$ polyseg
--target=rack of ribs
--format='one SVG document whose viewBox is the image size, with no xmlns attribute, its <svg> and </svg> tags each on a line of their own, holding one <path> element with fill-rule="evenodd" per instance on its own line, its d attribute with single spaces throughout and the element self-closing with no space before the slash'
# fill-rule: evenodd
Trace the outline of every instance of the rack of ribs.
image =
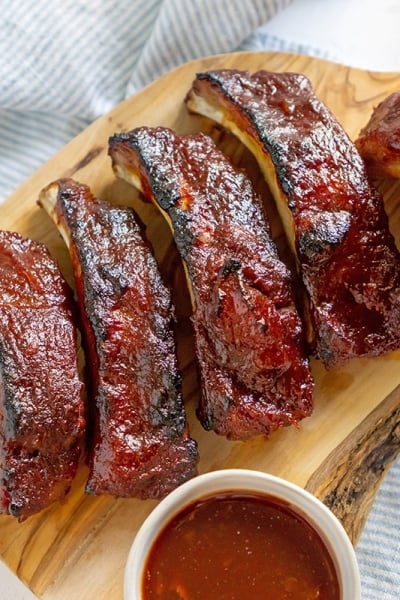
<svg viewBox="0 0 400 600">
<path fill-rule="evenodd" d="M 368 172 L 371 177 L 388 177 L 400 178 L 400 91 L 392 93 L 388 96 L 374 109 L 368 122 L 361 131 L 355 143 L 367 166 Z"/>
<path fill-rule="evenodd" d="M 0 511 L 22 520 L 47 507 L 55 501 L 62 500 L 69 490 L 84 451 L 86 415 L 83 387 L 78 375 L 77 336 L 73 311 L 73 296 L 58 267 L 44 246 L 13 232 L 0 231 Z"/>
<path fill-rule="evenodd" d="M 40 194 L 39 203 L 52 218 L 69 248 L 80 310 L 91 386 L 93 430 L 89 464 L 90 471 L 86 487 L 87 493 L 108 494 L 121 497 L 160 498 L 197 473 L 197 443 L 189 437 L 181 390 L 181 378 L 178 370 L 173 325 L 173 309 L 169 291 L 162 281 L 157 264 L 145 239 L 132 209 L 114 206 L 93 196 L 88 187 L 70 179 L 62 179 L 48 185 Z"/>
<path fill-rule="evenodd" d="M 399 254 L 389 229 L 382 198 L 368 181 L 364 164 L 355 146 L 326 106 L 315 96 L 308 78 L 300 74 L 262 71 L 253 74 L 235 70 L 218 70 L 197 74 L 186 99 L 188 109 L 212 119 L 235 134 L 255 156 L 273 194 L 306 291 L 306 305 L 303 311 L 304 320 L 308 323 L 308 340 L 311 350 L 330 368 L 344 363 L 352 357 L 369 357 L 383 354 L 400 347 L 400 265 Z"/>
<path fill-rule="evenodd" d="M 260 200 L 246 175 L 234 167 L 206 135 L 180 136 L 169 129 L 142 127 L 126 133 L 116 134 L 109 139 L 109 151 L 115 173 L 142 191 L 146 199 L 154 202 L 169 222 L 186 271 L 193 307 L 192 317 L 195 346 L 201 381 L 201 397 L 197 413 L 204 428 L 233 439 L 244 439 L 259 435 L 268 435 L 280 427 L 297 423 L 312 412 L 313 383 L 308 359 L 305 355 L 301 322 L 295 307 L 289 271 L 280 260 L 271 237 Z"/>
</svg>

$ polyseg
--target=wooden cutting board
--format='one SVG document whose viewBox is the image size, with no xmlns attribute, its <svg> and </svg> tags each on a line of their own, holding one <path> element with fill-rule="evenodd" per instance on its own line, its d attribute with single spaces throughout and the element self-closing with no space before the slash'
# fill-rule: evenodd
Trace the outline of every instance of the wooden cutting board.
<svg viewBox="0 0 400 600">
<path fill-rule="evenodd" d="M 220 67 L 301 72 L 309 76 L 319 97 L 328 105 L 353 139 L 368 119 L 372 108 L 388 94 L 400 88 L 400 74 L 379 74 L 357 70 L 302 56 L 271 53 L 239 53 L 193 61 L 169 73 L 92 124 L 22 185 L 0 208 L 0 228 L 18 231 L 46 244 L 59 261 L 68 281 L 72 281 L 67 252 L 51 221 L 36 203 L 40 189 L 56 178 L 70 176 L 91 186 L 94 193 L 110 201 L 134 206 L 146 224 L 164 275 L 172 287 L 177 308 L 179 357 L 184 377 L 184 392 L 192 435 L 199 442 L 200 472 L 232 467 L 252 468 L 276 474 L 307 488 L 326 503 L 342 521 L 352 540 L 356 542 L 383 476 L 400 451 L 400 351 L 378 359 L 353 360 L 344 368 L 328 372 L 316 361 L 311 362 L 316 381 L 315 412 L 299 429 L 286 429 L 273 435 L 270 440 L 258 439 L 246 442 L 230 442 L 202 429 L 194 414 L 198 393 L 189 323 L 190 305 L 185 292 L 181 266 L 168 229 L 154 208 L 144 203 L 126 183 L 115 180 L 107 153 L 108 135 L 140 125 L 169 126 L 183 133 L 202 129 L 210 133 L 235 162 L 247 168 L 257 188 L 265 194 L 268 203 L 268 193 L 253 160 L 238 142 L 202 118 L 189 115 L 182 101 L 196 72 Z M 124 567 L 130 545 L 138 528 L 157 502 L 84 496 L 86 469 L 83 465 L 67 501 L 20 523 L 7 516 L 0 517 L 0 552 L 3 559 L 31 590 L 41 598 L 55 600 L 121 600 Z M 393 232 L 400 243 L 400 185 L 386 181 L 382 186 Z M 279 224 L 273 220 L 273 230 L 284 251 Z"/>
</svg>

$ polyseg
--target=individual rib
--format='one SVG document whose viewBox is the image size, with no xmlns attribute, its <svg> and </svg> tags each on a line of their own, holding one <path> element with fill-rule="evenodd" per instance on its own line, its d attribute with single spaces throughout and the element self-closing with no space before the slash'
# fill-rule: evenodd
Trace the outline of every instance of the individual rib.
<svg viewBox="0 0 400 600">
<path fill-rule="evenodd" d="M 375 177 L 388 177 L 400 178 L 400 91 L 392 93 L 388 96 L 374 109 L 368 122 L 361 131 L 356 141 L 356 145 L 367 166 L 370 176 Z"/>
<path fill-rule="evenodd" d="M 69 490 L 76 473 L 84 448 L 86 411 L 83 396 L 83 387 L 78 375 L 77 352 L 77 339 L 72 310 L 72 293 L 62 276 L 58 267 L 44 246 L 13 232 L 0 231 L 0 512 L 11 514 L 21 520 L 45 508 L 57 500 L 62 500 Z"/>
<path fill-rule="evenodd" d="M 339 365 L 354 357 L 381 355 L 400 347 L 400 267 L 399 254 L 390 232 L 381 196 L 368 182 L 364 165 L 356 148 L 332 114 L 316 97 L 307 78 L 301 74 L 261 71 L 252 75 L 244 71 L 220 70 L 198 74 L 186 98 L 188 109 L 209 117 L 233 132 L 254 154 L 271 188 L 308 295 L 304 315 L 309 325 L 309 343 L 328 368 Z"/>
<path fill-rule="evenodd" d="M 160 498 L 196 473 L 198 456 L 196 442 L 189 437 L 181 392 L 181 380 L 177 366 L 175 342 L 172 329 L 173 315 L 170 293 L 162 281 L 157 265 L 148 245 L 143 239 L 133 211 L 127 208 L 117 207 L 93 197 L 88 187 L 71 180 L 63 179 L 51 184 L 41 192 L 39 202 L 51 216 L 65 240 L 70 252 L 86 342 L 87 362 L 90 370 L 93 396 L 95 400 L 93 442 L 90 460 L 90 473 L 86 488 L 89 493 L 106 493 L 121 497 Z"/>
<path fill-rule="evenodd" d="M 260 434 L 268 435 L 277 428 L 296 423 L 312 412 L 313 383 L 308 360 L 304 353 L 301 322 L 294 306 L 290 274 L 279 258 L 271 238 L 260 200 L 255 194 L 248 178 L 240 171 L 235 169 L 209 138 L 203 135 L 180 136 L 168 129 L 143 127 L 124 134 L 117 134 L 110 138 L 109 151 L 116 174 L 139 188 L 148 200 L 154 201 L 171 224 L 178 249 L 184 261 L 193 302 L 193 321 L 196 353 L 200 369 L 202 394 L 198 414 L 203 426 L 231 439 L 245 439 Z"/>
</svg>

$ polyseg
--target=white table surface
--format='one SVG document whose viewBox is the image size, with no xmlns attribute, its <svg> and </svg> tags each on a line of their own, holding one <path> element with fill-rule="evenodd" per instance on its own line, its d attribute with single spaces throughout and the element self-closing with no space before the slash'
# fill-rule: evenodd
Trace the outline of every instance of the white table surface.
<svg viewBox="0 0 400 600">
<path fill-rule="evenodd" d="M 265 28 L 267 32 L 285 40 L 325 50 L 338 62 L 360 68 L 381 71 L 400 71 L 400 0 L 294 0 L 293 4 L 273 18 Z M 32 600 L 36 598 L 14 575 L 0 560 L 0 600 Z M 71 600 L 84 600 L 73 597 Z"/>
</svg>

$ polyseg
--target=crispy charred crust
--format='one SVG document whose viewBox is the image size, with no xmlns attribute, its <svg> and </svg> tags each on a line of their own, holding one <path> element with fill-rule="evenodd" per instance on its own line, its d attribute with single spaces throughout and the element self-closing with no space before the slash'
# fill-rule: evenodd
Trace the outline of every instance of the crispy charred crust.
<svg viewBox="0 0 400 600">
<path fill-rule="evenodd" d="M 301 322 L 294 306 L 289 272 L 279 259 L 266 222 L 260 199 L 256 196 L 248 179 L 243 173 L 235 169 L 206 135 L 178 136 L 168 129 L 142 127 L 125 134 L 116 134 L 109 139 L 109 150 L 115 172 L 141 189 L 146 199 L 153 201 L 163 212 L 172 227 L 176 243 L 186 267 L 193 303 L 193 320 L 196 350 L 202 382 L 202 395 L 198 415 L 204 427 L 233 439 L 244 439 L 260 434 L 268 435 L 277 428 L 298 422 L 312 412 L 313 383 L 303 345 Z"/>
<path fill-rule="evenodd" d="M 93 197 L 88 187 L 71 180 L 59 180 L 42 192 L 41 201 L 59 227 L 68 243 L 72 261 L 78 298 L 83 320 L 88 360 L 91 367 L 95 420 L 93 447 L 90 460 L 90 473 L 86 489 L 88 493 L 106 493 L 123 497 L 160 498 L 196 473 L 198 457 L 196 442 L 189 437 L 181 391 L 181 379 L 177 365 L 175 342 L 172 327 L 174 315 L 169 291 L 163 283 L 155 260 L 131 209 L 113 206 Z"/>
<path fill-rule="evenodd" d="M 53 502 L 64 498 L 76 473 L 84 448 L 86 412 L 83 397 L 83 386 L 78 377 L 77 354 L 77 339 L 72 310 L 72 294 L 55 263 L 45 247 L 11 232 L 0 231 L 0 468 L 0 512 L 8 513 L 21 520 L 47 507 Z"/>
<path fill-rule="evenodd" d="M 356 145 L 367 166 L 368 172 L 371 177 L 388 177 L 400 178 L 400 90 L 388 96 L 374 109 L 368 122 L 361 131 L 356 141 Z"/>
<path fill-rule="evenodd" d="M 400 344 L 400 267 L 399 254 L 389 230 L 382 198 L 369 183 L 363 162 L 355 146 L 329 111 L 314 94 L 307 78 L 299 74 L 261 71 L 252 75 L 243 71 L 221 70 L 198 74 L 186 98 L 189 110 L 206 115 L 231 130 L 254 154 L 272 190 L 307 293 L 305 312 L 309 319 L 309 343 L 328 368 L 339 365 L 356 356 L 376 356 L 398 348 Z"/>
</svg>

